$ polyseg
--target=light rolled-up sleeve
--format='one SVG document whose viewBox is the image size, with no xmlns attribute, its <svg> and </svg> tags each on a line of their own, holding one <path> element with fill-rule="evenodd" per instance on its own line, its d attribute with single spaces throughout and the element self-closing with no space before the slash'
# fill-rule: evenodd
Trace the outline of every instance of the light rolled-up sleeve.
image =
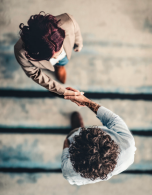
<svg viewBox="0 0 152 195">
<path fill-rule="evenodd" d="M 102 122 L 103 126 L 105 126 L 109 129 L 113 130 L 114 131 L 120 135 L 130 137 L 128 138 L 133 138 L 133 137 L 125 122 L 117 115 L 108 109 L 102 106 L 98 109 L 97 114 L 97 118 Z"/>
</svg>

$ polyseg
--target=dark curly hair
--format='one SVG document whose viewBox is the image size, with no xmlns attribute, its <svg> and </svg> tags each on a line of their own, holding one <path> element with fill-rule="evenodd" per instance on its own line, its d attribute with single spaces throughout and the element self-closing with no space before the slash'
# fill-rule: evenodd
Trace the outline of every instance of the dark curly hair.
<svg viewBox="0 0 152 195">
<path fill-rule="evenodd" d="M 58 22 L 55 17 L 49 14 L 44 14 L 46 13 L 44 12 L 40 12 L 39 14 L 33 15 L 29 18 L 28 23 L 27 21 L 28 26 L 25 26 L 22 22 L 19 26 L 21 39 L 23 40 L 24 46 L 23 44 L 25 51 L 26 49 L 26 57 L 31 60 L 37 61 L 44 60 L 48 60 L 53 56 L 54 52 L 58 52 L 61 48 L 65 37 L 65 31 L 59 27 L 58 26 Z"/>
<path fill-rule="evenodd" d="M 79 135 L 74 136 L 74 143 L 73 141 L 69 148 L 70 158 L 70 159 L 72 163 L 74 170 L 82 176 L 82 177 L 92 179 L 90 180 L 94 180 L 97 178 L 99 178 L 103 180 L 106 179 L 108 174 L 113 171 L 117 163 L 117 160 L 119 152 L 119 148 L 117 144 L 111 139 L 110 135 L 106 134 L 104 131 L 97 127 L 92 127 L 88 128 L 82 128 Z"/>
</svg>

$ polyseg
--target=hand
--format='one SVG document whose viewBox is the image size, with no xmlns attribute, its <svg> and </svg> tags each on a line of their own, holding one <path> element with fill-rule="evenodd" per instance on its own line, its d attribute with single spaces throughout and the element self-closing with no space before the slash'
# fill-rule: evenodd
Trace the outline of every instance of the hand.
<svg viewBox="0 0 152 195">
<path fill-rule="evenodd" d="M 82 48 L 83 47 L 81 47 L 76 44 L 74 44 L 74 51 L 76 52 L 80 52 Z"/>
<path fill-rule="evenodd" d="M 63 149 L 65 148 L 69 148 L 69 142 L 67 137 L 64 142 Z"/>
<path fill-rule="evenodd" d="M 86 102 L 90 102 L 90 100 L 83 95 L 79 96 L 64 96 L 64 99 L 68 99 L 72 101 L 75 101 L 84 105 L 85 105 Z"/>
<path fill-rule="evenodd" d="M 82 50 L 79 48 L 75 48 L 74 51 L 76 52 L 80 52 Z"/>
<path fill-rule="evenodd" d="M 81 103 L 74 100 L 70 100 L 73 102 L 77 104 L 78 106 L 85 107 L 85 105 Z M 74 89 L 70 87 L 65 88 L 68 90 L 70 90 L 75 92 L 79 92 L 79 90 Z M 83 92 L 82 92 L 83 94 L 85 93 Z"/>
<path fill-rule="evenodd" d="M 63 95 L 66 96 L 79 96 L 84 94 L 84 92 L 79 92 L 79 91 L 74 89 L 70 87 L 65 88 L 67 89 Z"/>
</svg>

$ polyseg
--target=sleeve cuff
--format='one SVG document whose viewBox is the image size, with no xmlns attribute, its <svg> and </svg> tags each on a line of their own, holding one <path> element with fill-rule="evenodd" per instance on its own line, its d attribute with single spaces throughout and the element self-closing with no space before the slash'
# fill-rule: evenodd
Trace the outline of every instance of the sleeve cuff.
<svg viewBox="0 0 152 195">
<path fill-rule="evenodd" d="M 65 88 L 61 88 L 59 91 L 61 96 L 62 95 L 65 93 L 66 89 Z"/>
<path fill-rule="evenodd" d="M 102 106 L 101 105 L 97 111 L 97 115 L 95 116 L 101 120 L 105 113 L 108 113 L 106 112 L 111 111 L 106 108 Z"/>
<path fill-rule="evenodd" d="M 62 88 L 61 88 L 57 91 L 55 92 L 59 95 L 64 95 L 64 94 L 66 90 L 64 87 Z"/>
</svg>

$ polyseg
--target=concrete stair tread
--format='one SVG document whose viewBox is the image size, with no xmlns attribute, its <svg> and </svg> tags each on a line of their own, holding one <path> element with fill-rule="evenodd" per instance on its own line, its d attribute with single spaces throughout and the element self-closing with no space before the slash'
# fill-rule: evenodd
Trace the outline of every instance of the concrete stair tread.
<svg viewBox="0 0 152 195">
<path fill-rule="evenodd" d="M 62 195 L 67 195 L 73 194 L 77 195 L 82 194 L 92 195 L 93 192 L 96 192 L 96 194 L 104 194 L 109 195 L 114 194 L 121 195 L 122 193 L 122 188 L 123 190 L 123 195 L 126 195 L 131 194 L 134 192 L 139 195 L 143 195 L 143 194 L 147 195 L 151 193 L 151 185 L 152 177 L 149 175 L 127 175 L 123 174 L 115 176 L 108 181 L 104 182 L 100 182 L 83 186 L 70 185 L 63 177 L 61 174 L 45 173 L 47 174 L 25 174 L 27 173 L 19 174 L 12 174 L 10 173 L 6 174 L 0 173 L 0 178 L 4 178 L 1 181 L 1 195 L 6 195 L 4 194 L 10 195 L 14 194 L 19 195 L 35 194 L 42 195 L 40 194 L 50 195 L 50 193 L 56 195 L 60 195 L 62 191 Z"/>
<path fill-rule="evenodd" d="M 30 127 L 41 128 L 65 128 L 70 127 L 70 116 L 73 111 L 79 111 L 83 118 L 85 126 L 101 125 L 101 123 L 96 116 L 90 109 L 86 108 L 79 107 L 75 104 L 68 100 L 56 98 L 57 99 L 51 99 L 47 98 L 41 99 L 31 99 L 25 98 L 27 99 L 9 98 L 0 98 L 0 110 L 1 114 L 0 121 L 0 126 L 7 127 L 21 127 L 26 128 Z M 152 129 L 152 124 L 151 120 L 152 116 L 152 105 L 150 101 L 141 101 L 119 100 L 92 100 L 99 104 L 111 110 L 115 113 L 119 115 L 126 123 L 130 129 L 141 130 Z"/>
</svg>

